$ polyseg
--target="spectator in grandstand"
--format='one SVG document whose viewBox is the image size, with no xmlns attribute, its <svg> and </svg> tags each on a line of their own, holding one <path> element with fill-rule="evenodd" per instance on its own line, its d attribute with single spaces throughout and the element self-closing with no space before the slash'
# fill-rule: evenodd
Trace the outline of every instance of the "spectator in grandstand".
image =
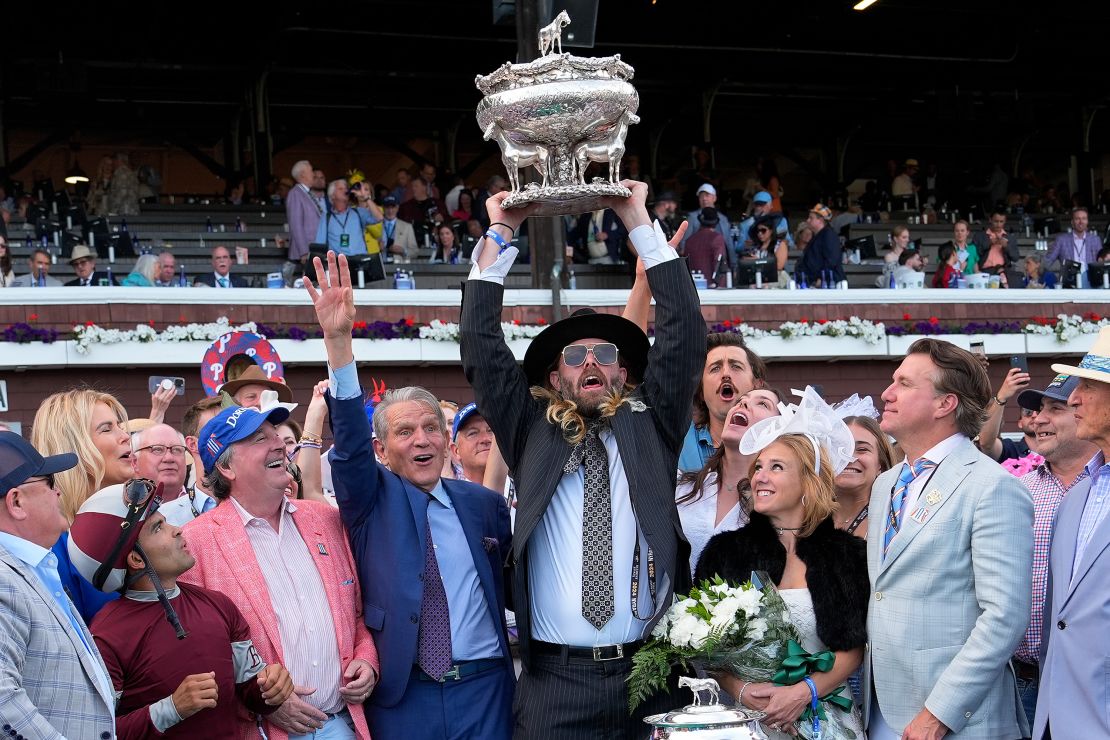
<svg viewBox="0 0 1110 740">
<path fill-rule="evenodd" d="M 688 212 L 685 219 L 691 224 L 686 233 L 679 251 L 683 251 L 686 242 L 696 233 L 700 230 L 698 217 L 706 208 L 715 208 L 718 219 L 715 229 L 721 234 L 725 244 L 726 262 L 730 268 L 734 263 L 734 251 L 738 248 L 733 243 L 730 223 L 727 217 L 720 209 L 716 209 L 716 205 L 718 197 L 716 188 L 711 183 L 704 183 L 697 189 L 698 209 Z"/>
<path fill-rule="evenodd" d="M 397 169 L 394 187 L 390 192 L 391 196 L 396 199 L 397 203 L 402 203 L 411 198 L 411 192 L 410 185 L 412 180 L 412 176 L 408 170 L 404 168 Z"/>
<path fill-rule="evenodd" d="M 913 273 L 919 273 L 924 271 L 924 259 L 916 249 L 905 249 L 899 257 L 899 265 L 893 271 L 894 282 L 896 286 L 902 286 L 908 284 L 916 284 L 916 279 Z"/>
<path fill-rule="evenodd" d="M 755 240 L 751 235 L 751 231 L 757 220 L 770 222 L 773 226 L 776 237 L 792 241 L 789 232 L 789 228 L 786 220 L 781 213 L 772 211 L 772 203 L 774 199 L 768 191 L 758 191 L 752 198 L 751 214 L 739 223 L 739 232 L 744 244 L 736 244 L 732 246 L 740 252 L 744 251 L 742 247 L 755 245 Z"/>
<path fill-rule="evenodd" d="M 109 212 L 109 206 L 108 197 L 110 189 L 113 170 L 113 161 L 111 157 L 105 156 L 99 162 L 96 173 L 92 179 L 89 193 L 86 199 L 86 211 L 89 216 L 107 216 Z"/>
<path fill-rule="evenodd" d="M 947 242 L 940 247 L 938 254 L 938 265 L 931 283 L 932 288 L 958 288 L 957 282 L 960 271 L 959 257 L 953 245 Z"/>
<path fill-rule="evenodd" d="M 438 200 L 440 200 L 440 192 L 436 184 L 437 172 L 436 165 L 430 162 L 426 162 L 421 166 L 419 176 L 423 179 L 427 185 L 428 191 L 428 197 Z M 445 206 L 442 212 L 449 213 Z"/>
<path fill-rule="evenodd" d="M 194 280 L 194 286 L 204 286 L 220 288 L 235 288 L 248 287 L 247 278 L 231 274 L 232 259 L 229 251 L 226 246 L 218 245 L 211 251 L 211 260 L 212 272 L 196 276 Z"/>
<path fill-rule="evenodd" d="M 297 184 L 289 192 L 285 200 L 287 222 L 289 226 L 289 244 L 286 262 L 282 270 L 284 281 L 287 287 L 291 287 L 296 277 L 303 274 L 309 253 L 309 245 L 315 238 L 320 220 L 325 213 L 321 205 L 313 196 L 311 188 L 313 181 L 314 173 L 311 163 L 307 160 L 302 160 L 294 164 L 291 173 Z"/>
<path fill-rule="evenodd" d="M 480 191 L 476 200 L 474 207 L 475 217 L 480 221 L 483 231 L 488 228 L 490 224 L 485 203 L 488 198 L 500 192 L 507 190 L 507 184 L 505 178 L 500 175 L 494 175 L 489 178 L 484 189 Z"/>
<path fill-rule="evenodd" d="M 80 244 L 74 247 L 68 262 L 73 266 L 76 277 L 64 284 L 67 286 L 82 286 L 117 285 L 115 278 L 107 273 L 96 271 L 96 253 L 86 245 Z"/>
<path fill-rule="evenodd" d="M 12 267 L 11 253 L 5 236 L 0 236 L 0 288 L 7 288 L 12 286 L 15 281 L 15 276 Z"/>
<path fill-rule="evenodd" d="M 457 206 L 451 213 L 451 218 L 465 222 L 473 218 L 473 205 L 474 199 L 472 193 L 468 190 L 464 188 L 457 193 Z"/>
<path fill-rule="evenodd" d="M 139 185 L 137 176 L 130 166 L 128 154 L 120 152 L 116 154 L 111 180 L 111 185 L 108 195 L 108 205 L 110 213 L 123 216 L 139 214 Z"/>
<path fill-rule="evenodd" d="M 51 261 L 50 254 L 46 249 L 39 247 L 32 252 L 28 259 L 29 273 L 16 278 L 10 287 L 56 287 L 63 286 L 61 282 L 55 278 L 49 276 Z"/>
<path fill-rule="evenodd" d="M 1045 270 L 1041 254 L 1033 251 L 1024 258 L 1025 273 L 1023 279 L 1024 288 L 1044 288 L 1053 289 L 1056 285 L 1056 275 L 1050 271 Z"/>
<path fill-rule="evenodd" d="M 157 255 L 158 261 L 158 274 L 154 283 L 155 287 L 175 287 L 181 284 L 181 280 L 177 274 L 177 269 L 175 257 L 170 251 L 162 251 Z"/>
<path fill-rule="evenodd" d="M 383 228 L 381 238 L 381 249 L 385 251 L 397 262 L 409 262 L 416 258 L 418 251 L 418 246 L 414 233 L 412 225 L 398 218 L 399 205 L 397 200 L 394 196 L 390 195 L 383 200 Z"/>
<path fill-rule="evenodd" d="M 433 238 L 435 225 L 444 221 L 448 214 L 445 204 L 439 199 L 431 195 L 426 181 L 419 176 L 411 182 L 412 197 L 408 200 L 401 203 L 399 211 L 399 218 L 412 224 L 417 243 L 430 242 Z"/>
<path fill-rule="evenodd" d="M 1097 261 L 1099 252 L 1104 248 L 1100 237 L 1089 230 L 1089 213 L 1085 207 L 1072 208 L 1070 233 L 1061 233 L 1055 239 L 1051 249 L 1044 259 L 1044 265 L 1050 266 L 1058 262 L 1063 266 L 1068 260 L 1079 264 L 1079 271 L 1077 287 L 1086 289 L 1091 287 L 1087 273 L 1088 265 Z"/>
<path fill-rule="evenodd" d="M 158 277 L 159 271 L 158 258 L 151 254 L 144 254 L 139 256 L 133 269 L 124 279 L 121 283 L 122 286 L 139 287 L 154 287 L 154 282 Z"/>
<path fill-rule="evenodd" d="M 364 232 L 366 226 L 382 220 L 381 210 L 371 201 L 369 185 L 360 181 L 353 189 L 349 189 L 346 180 L 340 179 L 329 183 L 327 191 L 331 209 L 320 219 L 314 242 L 320 244 L 327 244 L 329 250 L 350 256 L 363 256 L 367 254 Z M 355 196 L 358 205 L 352 208 L 350 202 L 351 194 Z"/>
<path fill-rule="evenodd" d="M 805 276 L 810 287 L 825 286 L 829 281 L 835 286 L 845 279 L 842 264 L 842 251 L 839 236 L 828 224 L 832 217 L 832 211 L 822 204 L 818 203 L 810 210 L 807 221 L 814 232 L 814 237 L 795 267 L 795 271 Z"/>
<path fill-rule="evenodd" d="M 326 195 L 326 188 L 327 182 L 325 174 L 322 169 L 314 169 L 311 189 L 313 197 L 317 200 L 322 210 L 326 210 L 329 206 Z"/>
</svg>

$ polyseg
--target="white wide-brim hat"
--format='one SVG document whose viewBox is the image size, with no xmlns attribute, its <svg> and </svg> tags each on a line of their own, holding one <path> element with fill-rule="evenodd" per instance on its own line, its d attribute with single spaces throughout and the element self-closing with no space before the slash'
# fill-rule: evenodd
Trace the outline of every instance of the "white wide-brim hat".
<svg viewBox="0 0 1110 740">
<path fill-rule="evenodd" d="M 1101 329 L 1093 346 L 1078 366 L 1055 364 L 1051 366 L 1054 372 L 1075 376 L 1104 383 L 1110 383 L 1110 325 Z"/>
</svg>

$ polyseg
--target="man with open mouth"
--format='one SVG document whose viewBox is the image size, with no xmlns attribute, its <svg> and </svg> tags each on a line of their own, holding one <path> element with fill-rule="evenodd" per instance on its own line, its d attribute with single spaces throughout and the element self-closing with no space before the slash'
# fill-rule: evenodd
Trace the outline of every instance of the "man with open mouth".
<svg viewBox="0 0 1110 740">
<path fill-rule="evenodd" d="M 515 704 L 515 738 L 641 738 L 643 716 L 678 704 L 678 698 L 663 692 L 630 715 L 626 682 L 634 654 L 677 590 L 684 591 L 690 583 L 688 543 L 682 538 L 674 497 L 676 461 L 690 417 L 690 403 L 705 356 L 705 325 L 690 274 L 659 228 L 651 225 L 645 204 L 647 185 L 625 180 L 633 196 L 606 201 L 628 228 L 656 301 L 655 345 L 651 349 L 644 331 L 627 319 L 583 309 L 547 328 L 531 342 L 520 369 L 500 329 L 505 277 L 518 251 L 507 243 L 531 209 L 501 209 L 502 194 L 486 201 L 492 227 L 472 254 L 474 265 L 464 293 L 460 337 L 463 368 L 517 485 L 518 501 L 513 546 L 513 592 L 523 668 Z"/>
</svg>

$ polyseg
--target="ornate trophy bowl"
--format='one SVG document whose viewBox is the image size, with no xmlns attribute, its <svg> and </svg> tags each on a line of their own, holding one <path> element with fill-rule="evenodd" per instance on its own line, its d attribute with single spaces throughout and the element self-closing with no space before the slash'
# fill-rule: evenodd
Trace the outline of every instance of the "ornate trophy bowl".
<svg viewBox="0 0 1110 740">
<path fill-rule="evenodd" d="M 476 117 L 485 139 L 498 141 L 512 192 L 502 204 L 506 209 L 539 202 L 539 215 L 577 214 L 597 209 L 604 196 L 630 197 L 631 191 L 620 185 L 620 163 L 629 126 L 640 121 L 635 114 L 640 99 L 629 81 L 635 71 L 618 57 L 586 58 L 561 53 L 560 28 L 570 23 L 565 11 L 540 33 L 541 53 L 558 46 L 560 53 L 547 53 L 531 63 L 505 64 L 490 75 L 476 77 L 476 87 L 486 95 L 478 105 Z M 584 175 L 591 161 L 609 165 L 609 177 L 587 183 Z M 520 171 L 531 166 L 539 172 L 543 183 L 520 184 Z"/>
</svg>

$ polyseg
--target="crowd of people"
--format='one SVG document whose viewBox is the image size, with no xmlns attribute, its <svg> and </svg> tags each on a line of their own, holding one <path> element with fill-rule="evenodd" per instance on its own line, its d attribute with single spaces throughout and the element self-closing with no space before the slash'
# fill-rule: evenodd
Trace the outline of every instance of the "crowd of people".
<svg viewBox="0 0 1110 740">
<path fill-rule="evenodd" d="M 1019 251 L 1018 238 L 1031 236 L 1029 211 L 1066 214 L 1048 187 L 1046 201 L 1031 172 L 1017 183 L 1018 189 L 983 187 L 987 207 L 981 220 L 955 217 L 938 185 L 935 165 L 924 175 L 915 159 L 907 159 L 900 169 L 892 163 L 888 176 L 868 181 L 864 192 L 853 199 L 843 193 L 791 220 L 783 208 L 783 188 L 772 160 L 763 161 L 742 195 L 719 192 L 720 179 L 710 167 L 698 168 L 686 192 L 649 188 L 649 209 L 669 239 L 686 222 L 678 251 L 708 288 L 849 288 L 847 265 L 866 263 L 878 268 L 874 288 L 964 288 L 968 287 L 1097 288 L 1110 286 L 1102 265 L 1110 261 L 1110 250 L 1090 227 L 1090 209 L 1074 200 L 1066 228 L 1054 216 L 1052 240 L 1041 249 Z M 397 170 L 392 186 L 372 183 L 360 169 L 331 180 L 308 160 L 301 160 L 273 187 L 272 201 L 285 207 L 289 236 L 278 235 L 286 257 L 281 269 L 285 287 L 299 287 L 297 280 L 311 270 L 311 254 L 344 253 L 369 282 L 384 279 L 392 263 L 468 263 L 489 222 L 483 203 L 508 188 L 505 178 L 495 174 L 480 188 L 468 186 L 460 176 L 441 173 L 431 162 Z M 231 251 L 223 244 L 212 247 L 212 272 L 188 277 L 175 273 L 179 266 L 171 248 L 139 256 L 127 275 L 96 271 L 96 251 L 81 243 L 68 256 L 75 275 L 65 286 L 243 287 L 253 283 L 229 272 Z M 633 264 L 635 259 L 627 227 L 612 208 L 564 218 L 567 263 Z M 84 203 L 88 215 L 132 215 L 153 191 L 141 183 L 158 178 L 156 173 L 131 171 L 125 154 L 103 160 Z M 51 252 L 46 246 L 31 251 L 26 274 L 16 275 L 6 236 L 0 229 L 0 287 L 51 287 L 63 284 L 50 275 Z M 933 268 L 920 240 L 911 240 L 909 225 L 952 222 L 952 237 L 938 246 Z M 850 227 L 871 223 L 889 226 L 889 239 L 880 255 L 873 239 L 862 255 Z M 242 183 L 236 183 L 226 198 L 232 204 L 246 203 Z M 9 206 L 25 213 L 34 198 L 25 195 Z M 528 261 L 526 223 L 516 243 Z M 0 191 L 0 216 L 11 217 L 3 203 L 10 200 Z M 692 197 L 698 206 L 681 214 L 678 209 Z M 628 170 L 638 172 L 638 157 L 629 154 Z M 1100 267 L 1094 285 L 1090 278 L 1092 266 Z M 1016 218 L 1025 226 L 1007 230 Z"/>
<path fill-rule="evenodd" d="M 394 388 L 373 399 L 364 392 L 353 352 L 354 298 L 349 255 L 329 250 L 306 282 L 327 352 L 328 378 L 316 385 L 299 426 L 293 392 L 246 357 L 230 363 L 218 394 L 190 405 L 179 428 L 163 422 L 176 393 L 171 383 L 154 390 L 148 417 L 131 414 L 110 393 L 84 388 L 56 392 L 41 403 L 28 439 L 0 430 L 0 725 L 15 738 L 636 738 L 646 736 L 645 716 L 687 704 L 674 683 L 630 713 L 628 679 L 637 653 L 673 600 L 707 577 L 739 583 L 766 571 L 782 596 L 805 651 L 833 656 L 796 685 L 717 678 L 736 704 L 760 712 L 770 737 L 810 736 L 802 715 L 813 699 L 847 689 L 852 701 L 826 707 L 825 737 L 918 738 L 1072 738 L 1110 735 L 1104 675 L 1110 566 L 1110 330 L 1105 328 L 1079 366 L 1053 365 L 1058 377 L 1041 390 L 1018 368 L 993 390 L 982 358 L 933 338 L 914 343 L 879 399 L 825 399 L 811 386 L 797 400 L 776 388 L 776 372 L 735 334 L 708 334 L 689 270 L 678 255 L 687 229 L 670 233 L 649 213 L 647 185 L 627 180 L 633 196 L 606 204 L 624 225 L 640 270 L 623 316 L 580 310 L 534 337 L 520 366 L 500 329 L 505 277 L 519 252 L 510 242 L 533 208 L 502 210 L 503 193 L 486 199 L 488 226 L 474 249 L 460 325 L 463 370 L 477 400 L 462 407 L 419 387 Z M 1022 444 L 1001 436 L 1003 409 L 1014 400 L 1021 406 Z M 648 306 L 655 301 L 653 343 L 648 340 Z M 1020 478 L 998 463 L 1027 465 Z"/>
</svg>

